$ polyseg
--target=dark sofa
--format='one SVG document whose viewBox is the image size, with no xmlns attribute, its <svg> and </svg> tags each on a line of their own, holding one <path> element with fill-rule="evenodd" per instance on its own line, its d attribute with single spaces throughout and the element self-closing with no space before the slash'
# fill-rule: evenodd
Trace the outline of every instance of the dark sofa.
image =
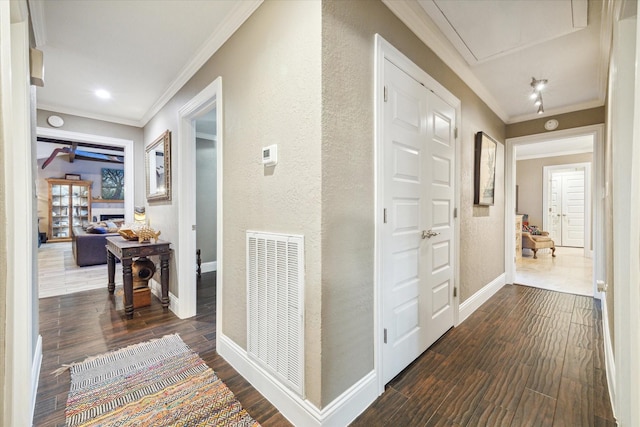
<svg viewBox="0 0 640 427">
<path fill-rule="evenodd" d="M 86 266 L 103 264 L 107 264 L 106 247 L 106 237 L 113 236 L 118 236 L 118 233 L 96 234 L 88 233 L 80 227 L 72 227 L 72 248 L 75 261 L 78 266 Z"/>
</svg>

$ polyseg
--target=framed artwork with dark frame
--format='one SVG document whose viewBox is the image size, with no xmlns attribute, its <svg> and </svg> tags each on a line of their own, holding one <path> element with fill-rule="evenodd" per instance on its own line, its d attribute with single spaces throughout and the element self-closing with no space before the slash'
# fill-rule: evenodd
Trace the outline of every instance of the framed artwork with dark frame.
<svg viewBox="0 0 640 427">
<path fill-rule="evenodd" d="M 475 134 L 475 158 L 474 181 L 474 204 L 482 206 L 490 206 L 494 205 L 495 176 L 497 151 L 497 142 L 482 131 Z"/>
<path fill-rule="evenodd" d="M 65 179 L 70 180 L 81 180 L 81 175 L 77 174 L 74 174 L 69 173 L 65 174 Z"/>
<path fill-rule="evenodd" d="M 102 199 L 109 200 L 124 200 L 124 170 L 118 169 L 101 168 L 102 176 L 102 180 L 101 193 Z"/>
</svg>

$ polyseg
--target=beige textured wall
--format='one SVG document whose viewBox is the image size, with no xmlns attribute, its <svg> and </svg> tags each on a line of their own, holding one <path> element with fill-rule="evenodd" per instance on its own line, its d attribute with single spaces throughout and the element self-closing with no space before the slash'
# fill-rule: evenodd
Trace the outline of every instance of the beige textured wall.
<svg viewBox="0 0 640 427">
<path fill-rule="evenodd" d="M 373 368 L 373 109 L 372 97 L 374 33 L 379 32 L 463 101 L 461 130 L 462 184 L 461 224 L 463 241 L 483 241 L 483 245 L 465 243 L 461 249 L 462 278 L 462 301 L 504 272 L 504 212 L 503 161 L 498 164 L 495 207 L 473 210 L 473 135 L 482 129 L 502 143 L 505 124 L 379 1 L 319 2 L 267 1 L 144 128 L 145 145 L 167 128 L 173 131 L 173 144 L 177 144 L 177 110 L 217 77 L 222 75 L 224 107 L 224 308 L 223 332 L 246 349 L 245 229 L 305 234 L 306 278 L 305 370 L 307 399 L 322 408 Z M 149 205 L 148 215 L 177 250 L 177 209 L 180 195 L 175 193 L 173 201 Z M 273 174 L 266 174 L 259 162 L 260 147 L 278 142 L 280 161 Z M 171 292 L 177 292 L 175 277 L 171 277 Z M 481 255 L 488 252 L 496 254 L 491 260 Z"/>
<path fill-rule="evenodd" d="M 354 0 L 350 1 L 323 1 L 322 6 L 322 237 L 322 326 L 322 404 L 327 404 L 373 368 L 373 307 L 374 213 L 373 104 L 374 36 L 378 32 L 462 101 L 461 157 L 461 302 L 504 272 L 504 162 L 499 160 L 496 178 L 496 205 L 488 208 L 473 208 L 473 161 L 475 132 L 484 131 L 499 141 L 499 159 L 503 159 L 504 123 L 429 49 L 379 1 Z"/>
<path fill-rule="evenodd" d="M 321 359 L 320 208 L 321 77 L 320 3 L 316 1 L 266 1 L 148 124 L 143 131 L 146 145 L 166 129 L 172 130 L 172 153 L 177 152 L 177 111 L 217 77 L 222 76 L 223 104 L 223 213 L 224 217 L 223 254 L 224 259 L 223 332 L 241 347 L 246 348 L 246 313 L 245 230 L 253 230 L 301 234 L 305 236 L 306 277 L 305 302 L 305 369 L 307 398 L 316 405 L 320 404 L 321 377 Z M 172 201 L 151 204 L 146 211 L 154 224 L 179 254 L 177 222 L 180 193 L 174 192 Z M 278 144 L 278 165 L 269 174 L 261 164 L 261 147 Z M 177 293 L 176 277 L 174 272 L 171 278 L 171 292 Z M 173 157 L 173 167 L 177 169 L 179 159 Z M 170 267 L 175 272 L 175 256 Z"/>
<path fill-rule="evenodd" d="M 534 134 L 538 134 L 547 132 L 543 125 L 549 120 L 554 119 L 558 120 L 558 127 L 556 131 L 604 123 L 605 121 L 605 109 L 604 106 L 552 116 L 516 123 L 508 124 L 506 128 L 506 138 L 511 138 Z"/>
<path fill-rule="evenodd" d="M 578 163 L 592 163 L 593 159 L 593 153 L 584 153 L 580 154 L 551 157 L 516 161 L 516 184 L 519 188 L 519 200 L 518 213 L 525 213 L 529 215 L 529 223 L 542 228 L 543 222 L 543 167 L 550 166 Z M 590 223 L 586 226 L 590 227 Z"/>
</svg>

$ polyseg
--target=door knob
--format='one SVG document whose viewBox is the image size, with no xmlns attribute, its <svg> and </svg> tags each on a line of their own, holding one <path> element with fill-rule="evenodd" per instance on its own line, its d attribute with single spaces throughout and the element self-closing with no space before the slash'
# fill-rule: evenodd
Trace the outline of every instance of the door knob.
<svg viewBox="0 0 640 427">
<path fill-rule="evenodd" d="M 439 235 L 440 233 L 432 231 L 433 230 L 423 230 L 421 235 L 422 239 L 425 239 L 430 238 Z"/>
</svg>

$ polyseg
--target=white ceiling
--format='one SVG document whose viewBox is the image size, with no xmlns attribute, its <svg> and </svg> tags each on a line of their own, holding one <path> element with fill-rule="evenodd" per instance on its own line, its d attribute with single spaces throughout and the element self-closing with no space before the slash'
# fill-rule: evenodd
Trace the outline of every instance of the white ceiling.
<svg viewBox="0 0 640 427">
<path fill-rule="evenodd" d="M 45 87 L 37 89 L 38 108 L 142 127 L 257 8 L 263 0 L 166 0 L 160 1 L 138 0 L 119 1 L 29 0 L 37 46 L 45 53 Z M 385 4 L 429 46 L 507 123 L 539 117 L 529 97 L 531 77 L 549 79 L 548 89 L 544 93 L 545 116 L 603 105 L 606 85 L 610 29 L 609 0 L 589 0 L 586 29 L 584 25 L 586 0 L 382 0 Z M 100 88 L 110 91 L 113 97 L 107 101 L 96 98 L 93 92 Z"/>
<path fill-rule="evenodd" d="M 492 1 L 462 0 L 453 1 L 447 0 L 417 0 L 469 64 L 473 65 L 549 40 L 558 38 L 587 27 L 587 0 L 549 1 L 526 2 L 522 1 Z"/>
<path fill-rule="evenodd" d="M 111 1 L 103 0 L 85 1 L 73 0 L 29 0 L 37 46 L 44 52 L 45 70 L 45 86 L 37 89 L 37 100 L 39 108 L 138 126 L 143 126 L 151 118 L 230 36 L 260 4 L 262 0 L 217 0 L 213 1 L 173 0 L 154 1 L 144 0 Z M 112 93 L 112 98 L 107 100 L 98 99 L 93 92 L 102 88 Z"/>
<path fill-rule="evenodd" d="M 540 117 L 530 98 L 532 77 L 548 80 L 548 86 L 543 93 L 545 113 L 542 117 L 604 105 L 611 33 L 610 0 L 520 0 L 516 1 L 496 0 L 382 0 L 386 5 L 406 24 L 439 56 L 508 124 Z"/>
</svg>

